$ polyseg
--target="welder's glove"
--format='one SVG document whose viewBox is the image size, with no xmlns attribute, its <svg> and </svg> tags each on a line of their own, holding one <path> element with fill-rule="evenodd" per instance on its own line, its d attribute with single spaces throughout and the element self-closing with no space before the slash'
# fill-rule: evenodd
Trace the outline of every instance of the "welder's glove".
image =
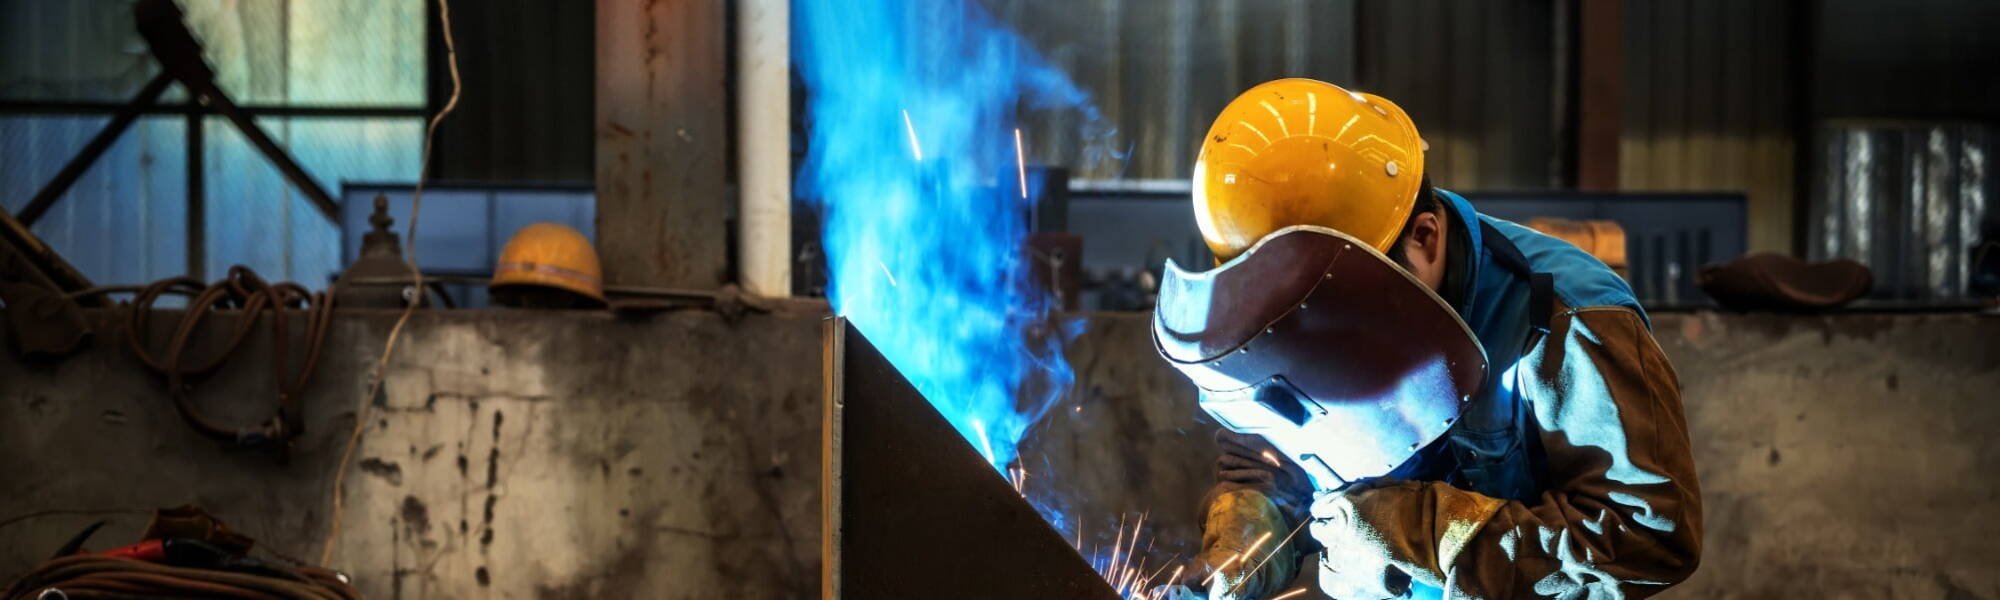
<svg viewBox="0 0 2000 600">
<path fill-rule="evenodd" d="M 1245 488 L 1210 494 L 1203 520 L 1203 543 L 1201 552 L 1184 572 L 1180 583 L 1198 589 L 1206 589 L 1209 600 L 1242 600 L 1267 598 L 1291 582 L 1297 573 L 1298 555 L 1294 545 L 1281 543 L 1292 529 L 1275 503 L 1260 491 Z"/>
<path fill-rule="evenodd" d="M 1377 479 L 1318 496 L 1312 504 L 1309 532 L 1325 549 L 1319 568 L 1319 584 L 1324 593 L 1339 600 L 1378 600 L 1409 597 L 1413 590 L 1413 573 L 1417 589 L 1433 594 L 1441 584 L 1433 573 L 1409 561 L 1423 553 L 1407 546 L 1412 537 L 1408 531 L 1392 531 L 1386 528 L 1418 526 L 1416 520 L 1392 513 L 1399 508 L 1409 508 L 1407 497 L 1421 491 L 1421 483 L 1384 479 Z"/>
<path fill-rule="evenodd" d="M 1260 435 L 1235 433 L 1221 428 L 1214 437 L 1218 448 L 1218 458 L 1215 465 L 1216 489 L 1209 494 L 1211 498 L 1222 492 L 1245 488 L 1258 490 L 1275 503 L 1279 511 L 1289 522 L 1296 524 L 1305 518 L 1313 492 L 1312 482 L 1307 474 Z"/>
</svg>

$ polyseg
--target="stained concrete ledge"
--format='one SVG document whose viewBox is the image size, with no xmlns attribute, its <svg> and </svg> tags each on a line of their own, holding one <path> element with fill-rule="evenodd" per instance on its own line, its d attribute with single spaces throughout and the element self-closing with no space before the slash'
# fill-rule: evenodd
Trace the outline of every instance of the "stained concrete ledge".
<svg viewBox="0 0 2000 600">
<path fill-rule="evenodd" d="M 603 314 L 448 311 L 418 313 L 404 331 L 350 477 L 343 529 L 332 564 L 353 574 L 361 591 L 375 598 L 523 597 L 807 598 L 817 590 L 821 314 L 811 311 L 756 315 L 731 323 L 712 313 L 686 312 L 627 322 Z M 111 519 L 96 545 L 136 538 L 146 518 L 131 511 L 196 502 L 283 554 L 316 560 L 326 532 L 333 470 L 395 311 L 344 311 L 335 319 L 325 356 L 304 399 L 308 429 L 285 466 L 264 455 L 233 454 L 185 427 L 155 378 L 124 349 L 122 314 L 106 311 L 92 315 L 101 336 L 91 350 L 48 368 L 0 358 L 0 537 L 0 578 L 19 574 L 93 519 Z M 268 416 L 272 400 L 267 329 L 259 327 L 241 356 L 195 393 L 217 417 L 253 423 Z"/>
<path fill-rule="evenodd" d="M 812 597 L 818 588 L 820 309 L 807 307 L 731 320 L 693 311 L 628 321 L 601 314 L 456 311 L 421 313 L 406 329 L 349 480 L 348 513 L 334 560 L 372 597 Z M 2000 440 L 2000 319 L 1967 314 L 1845 314 L 1816 317 L 1684 312 L 1655 315 L 1655 331 L 1682 379 L 1707 509 L 1705 565 L 1674 597 L 1879 597 L 2000 599 L 2000 520 L 1986 518 L 2000 503 Z M 263 456 L 231 453 L 187 430 L 152 376 L 124 349 L 122 312 L 93 313 L 102 336 L 90 351 L 53 365 L 26 365 L 7 353 L 0 360 L 0 541 L 0 578 L 23 571 L 92 519 L 110 519 L 99 544 L 137 536 L 148 507 L 200 503 L 284 554 L 314 559 L 326 533 L 330 475 L 395 312 L 343 311 L 336 319 L 325 357 L 305 398 L 308 428 L 287 466 Z M 1151 354 L 1144 314 L 1088 314 L 1086 331 L 1068 349 L 1078 383 L 1037 426 L 1022 449 L 1031 470 L 1029 494 L 1084 526 L 1085 543 L 1109 543 L 1120 513 L 1148 512 L 1155 564 L 1193 545 L 1194 505 L 1207 485 L 1213 425 L 1198 417 L 1191 388 Z M 267 330 L 259 328 L 242 356 L 196 393 L 219 418 L 263 419 L 271 397 Z"/>
</svg>

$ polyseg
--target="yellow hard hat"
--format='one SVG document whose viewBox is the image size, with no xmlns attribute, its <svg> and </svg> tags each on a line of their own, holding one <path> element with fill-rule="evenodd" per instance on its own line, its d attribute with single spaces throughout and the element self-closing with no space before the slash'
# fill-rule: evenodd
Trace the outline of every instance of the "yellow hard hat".
<svg viewBox="0 0 2000 600">
<path fill-rule="evenodd" d="M 556 223 L 537 223 L 526 226 L 514 234 L 501 251 L 490 286 L 495 289 L 519 285 L 551 287 L 576 293 L 603 303 L 605 299 L 602 287 L 600 262 L 592 243 L 576 229 Z"/>
<path fill-rule="evenodd" d="M 1250 89 L 1225 106 L 1205 137 L 1193 171 L 1192 195 L 1199 231 L 1219 262 L 1232 259 L 1272 232 L 1293 225 L 1313 225 L 1333 228 L 1387 253 L 1409 216 L 1424 173 L 1424 145 L 1412 120 L 1397 105 L 1374 95 L 1350 91 L 1323 81 L 1295 78 L 1270 81 Z"/>
</svg>

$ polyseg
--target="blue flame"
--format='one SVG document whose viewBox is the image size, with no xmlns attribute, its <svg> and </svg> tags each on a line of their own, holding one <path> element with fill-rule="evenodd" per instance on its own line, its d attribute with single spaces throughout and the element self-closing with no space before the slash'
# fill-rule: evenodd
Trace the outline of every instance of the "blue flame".
<svg viewBox="0 0 2000 600">
<path fill-rule="evenodd" d="M 798 173 L 797 190 L 820 209 L 830 282 L 828 296 L 836 312 L 850 319 L 998 470 L 1014 459 L 1018 441 L 1073 379 L 1060 347 L 1076 330 L 1069 326 L 1046 329 L 1050 300 L 1029 285 L 1023 251 L 1029 201 L 1018 187 L 1017 112 L 1024 110 L 1078 109 L 1088 124 L 1098 122 L 1086 94 L 977 4 L 961 0 L 804 0 L 794 3 L 794 58 L 807 90 L 808 153 Z"/>
</svg>

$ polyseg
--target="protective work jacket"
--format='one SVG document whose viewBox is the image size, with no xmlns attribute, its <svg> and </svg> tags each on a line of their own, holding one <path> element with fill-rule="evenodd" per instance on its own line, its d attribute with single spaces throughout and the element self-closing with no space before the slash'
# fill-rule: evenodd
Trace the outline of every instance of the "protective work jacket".
<svg viewBox="0 0 2000 600">
<path fill-rule="evenodd" d="M 1259 438 L 1222 431 L 1217 485 L 1205 500 L 1209 520 L 1234 492 L 1251 489 L 1271 498 L 1292 526 L 1307 518 L 1312 537 L 1301 550 L 1325 549 L 1319 568 L 1321 588 L 1337 598 L 1389 598 L 1430 588 L 1449 598 L 1578 597 L 1644 597 L 1683 580 L 1697 568 L 1701 546 L 1701 503 L 1677 375 L 1650 333 L 1648 319 L 1625 282 L 1596 259 L 1571 245 L 1507 221 L 1480 215 L 1461 196 L 1437 190 L 1463 235 L 1462 295 L 1454 305 L 1483 346 L 1494 372 L 1445 436 L 1389 476 L 1314 498 L 1302 470 L 1288 462 L 1275 466 Z"/>
</svg>

